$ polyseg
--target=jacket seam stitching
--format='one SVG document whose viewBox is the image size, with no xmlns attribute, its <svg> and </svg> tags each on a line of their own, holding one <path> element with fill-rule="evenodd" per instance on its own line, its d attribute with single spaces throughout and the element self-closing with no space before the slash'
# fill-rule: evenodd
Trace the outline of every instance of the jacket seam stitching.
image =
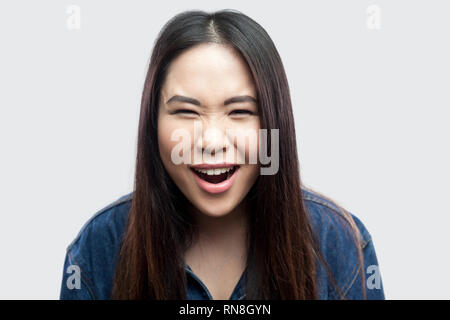
<svg viewBox="0 0 450 320">
<path fill-rule="evenodd" d="M 350 290 L 354 283 L 357 277 L 360 272 L 359 273 L 360 269 L 359 267 L 358 269 L 357 265 L 355 268 L 357 268 L 355 274 L 351 280 L 351 282 L 350 280 L 347 286 L 347 289 L 345 289 L 343 294 L 345 295 L 343 296 L 347 295 L 348 291 Z"/>
<path fill-rule="evenodd" d="M 307 200 L 315 202 L 323 205 L 332 210 L 336 213 L 337 213 L 342 216 L 342 214 L 338 209 L 327 202 L 322 200 L 321 199 L 311 195 L 305 194 L 304 195 L 304 199 Z"/>
<path fill-rule="evenodd" d="M 304 199 L 308 201 L 316 202 L 317 203 L 323 205 L 332 210 L 336 213 L 341 217 L 345 219 L 345 218 L 342 213 L 333 206 L 325 201 L 322 200 L 314 195 L 304 194 Z M 359 233 L 360 235 L 360 239 L 362 240 L 361 245 L 362 250 L 372 238 L 369 235 L 369 239 L 365 239 L 365 238 L 360 231 Z"/>
<path fill-rule="evenodd" d="M 353 278 L 353 279 L 348 286 L 348 287 L 345 291 L 344 295 L 346 295 L 349 290 L 350 290 L 354 283 L 357 277 L 360 272 L 360 268 L 358 268 L 356 273 L 354 277 Z M 370 240 L 366 242 L 366 245 L 361 249 L 364 249 L 369 242 L 372 241 L 371 238 Z M 363 267 L 364 269 L 364 264 Z"/>
<path fill-rule="evenodd" d="M 87 280 L 92 283 L 94 283 L 93 282 L 86 273 L 81 266 L 75 259 L 71 253 L 72 252 L 68 251 L 69 262 L 72 266 L 72 261 L 73 259 L 73 263 L 79 267 L 81 271 L 80 278 L 88 290 L 89 293 L 92 299 L 96 300 L 96 297 L 92 290 L 88 284 L 86 280 Z M 87 275 L 84 278 L 83 274 Z"/>
<path fill-rule="evenodd" d="M 91 223 L 92 222 L 98 217 L 105 213 L 111 209 L 115 208 L 131 200 L 131 193 L 124 198 L 125 199 L 119 200 L 118 200 L 114 202 L 102 209 L 96 212 L 82 227 L 73 241 L 71 242 L 67 248 L 67 250 L 70 250 L 75 243 L 80 239 L 81 235 Z"/>
</svg>

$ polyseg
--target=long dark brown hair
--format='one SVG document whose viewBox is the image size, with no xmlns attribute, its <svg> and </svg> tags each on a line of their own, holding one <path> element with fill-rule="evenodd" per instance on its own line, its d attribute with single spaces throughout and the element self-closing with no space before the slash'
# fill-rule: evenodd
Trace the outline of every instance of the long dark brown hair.
<svg viewBox="0 0 450 320">
<path fill-rule="evenodd" d="M 260 175 L 246 197 L 249 217 L 246 299 L 315 299 L 319 296 L 316 280 L 316 261 L 325 262 L 321 255 L 303 202 L 293 116 L 289 88 L 283 64 L 272 40 L 259 24 L 247 16 L 235 10 L 222 10 L 211 13 L 200 11 L 185 11 L 172 18 L 162 29 L 155 43 L 146 77 L 141 101 L 134 191 L 126 229 L 116 267 L 112 295 L 113 299 L 185 299 L 187 287 L 184 265 L 184 252 L 195 231 L 195 224 L 186 210 L 188 201 L 169 176 L 162 163 L 159 152 L 157 133 L 157 121 L 159 94 L 170 62 L 185 50 L 202 43 L 220 43 L 233 47 L 246 62 L 252 75 L 256 89 L 261 129 L 268 129 L 268 152 L 270 153 L 270 129 L 279 129 L 279 172 L 274 175 Z"/>
</svg>

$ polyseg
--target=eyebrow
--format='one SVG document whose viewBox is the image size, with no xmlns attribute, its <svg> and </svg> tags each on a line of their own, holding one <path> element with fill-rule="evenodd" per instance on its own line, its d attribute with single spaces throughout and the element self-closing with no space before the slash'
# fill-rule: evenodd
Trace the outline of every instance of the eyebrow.
<svg viewBox="0 0 450 320">
<path fill-rule="evenodd" d="M 188 103 L 193 104 L 199 106 L 201 106 L 201 102 L 196 99 L 184 96 L 178 95 L 174 95 L 168 100 L 167 100 L 166 104 L 168 104 L 175 101 Z M 246 102 L 252 102 L 257 103 L 257 99 L 251 96 L 247 95 L 242 95 L 244 96 L 236 96 L 228 99 L 224 101 L 224 105 L 228 105 L 233 103 Z"/>
</svg>

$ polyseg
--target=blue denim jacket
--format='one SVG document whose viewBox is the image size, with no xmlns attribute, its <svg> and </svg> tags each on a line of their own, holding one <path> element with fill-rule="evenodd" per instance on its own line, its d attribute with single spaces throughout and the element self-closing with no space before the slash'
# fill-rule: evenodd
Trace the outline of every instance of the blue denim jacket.
<svg viewBox="0 0 450 320">
<path fill-rule="evenodd" d="M 131 203 L 132 193 L 120 198 L 95 214 L 87 221 L 71 244 L 67 247 L 60 295 L 60 299 L 110 299 L 116 259 L 119 251 L 121 238 L 125 230 L 127 214 Z M 356 247 L 351 237 L 348 224 L 342 222 L 342 214 L 335 205 L 322 197 L 302 188 L 304 202 L 311 222 L 318 239 L 322 254 L 327 262 L 338 286 L 346 299 L 363 299 L 359 263 Z M 373 242 L 369 233 L 360 220 L 352 215 L 360 234 L 361 245 L 363 250 L 366 294 L 366 299 L 384 299 L 384 291 Z M 210 292 L 203 282 L 196 276 L 189 266 L 185 265 L 187 280 L 187 300 L 203 300 L 212 299 Z M 336 289 L 330 282 L 324 268 L 320 266 L 317 273 L 319 299 L 339 299 Z M 230 297 L 231 301 L 245 298 L 245 282 L 247 270 L 245 270 Z"/>
</svg>

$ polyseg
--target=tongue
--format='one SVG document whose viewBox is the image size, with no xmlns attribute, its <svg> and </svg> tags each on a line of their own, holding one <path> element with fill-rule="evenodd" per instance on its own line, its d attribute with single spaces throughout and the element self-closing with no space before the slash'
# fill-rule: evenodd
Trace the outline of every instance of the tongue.
<svg viewBox="0 0 450 320">
<path fill-rule="evenodd" d="M 216 184 L 225 181 L 227 178 L 227 174 L 229 173 L 225 173 L 218 175 L 209 175 L 197 172 L 198 175 L 204 180 L 210 183 Z"/>
</svg>

